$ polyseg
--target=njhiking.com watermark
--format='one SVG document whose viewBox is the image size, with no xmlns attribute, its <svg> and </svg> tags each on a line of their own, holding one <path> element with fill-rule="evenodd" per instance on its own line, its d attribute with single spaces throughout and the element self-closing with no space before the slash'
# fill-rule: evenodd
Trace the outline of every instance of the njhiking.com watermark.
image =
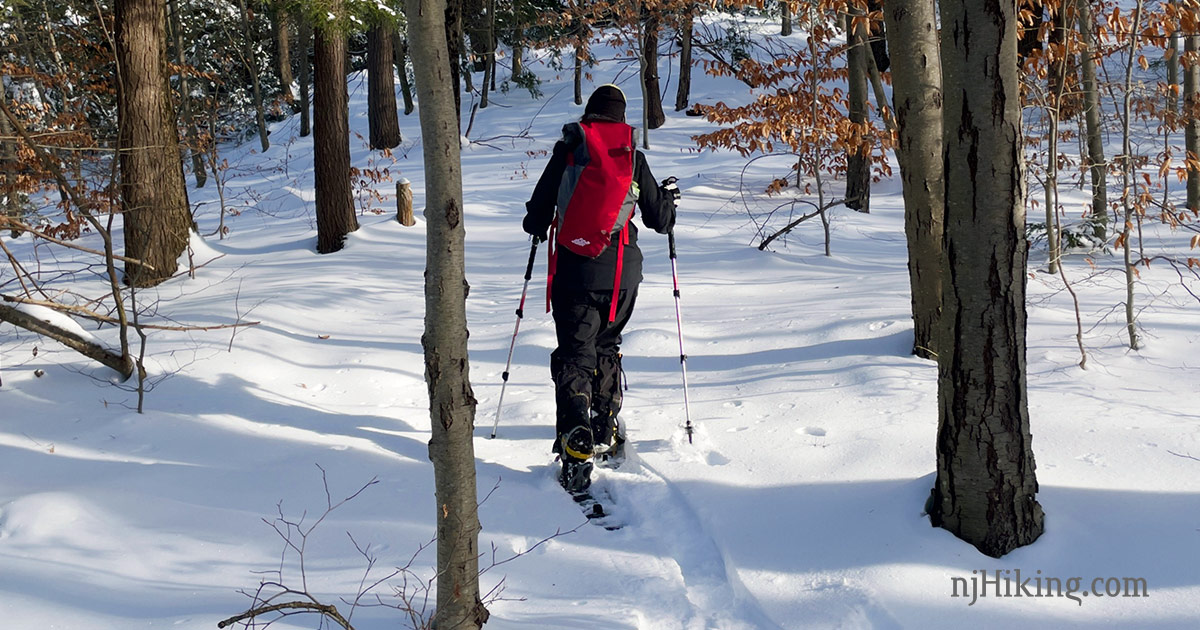
<svg viewBox="0 0 1200 630">
<path fill-rule="evenodd" d="M 1147 579 L 1138 577 L 1097 577 L 1090 580 L 1080 577 L 1063 578 L 1043 575 L 1041 570 L 1037 570 L 1033 575 L 1025 574 L 1019 569 L 972 570 L 972 577 L 951 577 L 951 598 L 969 598 L 968 606 L 973 606 L 980 598 L 1068 598 L 1082 606 L 1084 598 L 1149 597 Z"/>
</svg>

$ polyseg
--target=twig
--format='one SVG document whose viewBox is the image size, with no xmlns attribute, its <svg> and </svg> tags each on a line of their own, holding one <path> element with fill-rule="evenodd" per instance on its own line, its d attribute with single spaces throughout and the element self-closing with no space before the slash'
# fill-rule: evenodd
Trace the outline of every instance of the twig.
<svg viewBox="0 0 1200 630">
<path fill-rule="evenodd" d="M 347 630 L 354 630 L 349 623 L 337 610 L 335 606 L 313 602 L 293 601 L 284 603 L 261 606 L 224 620 L 218 623 L 217 627 L 222 629 L 246 619 L 250 619 L 265 614 L 286 610 L 301 610 L 319 613 L 327 617 Z"/>
<path fill-rule="evenodd" d="M 788 224 L 787 226 L 768 237 L 757 247 L 760 251 L 764 250 L 773 240 L 787 233 L 804 221 L 817 216 L 823 216 L 826 211 L 832 208 L 845 203 L 847 199 L 841 199 L 831 202 L 811 213 L 804 215 Z"/>
<path fill-rule="evenodd" d="M 50 242 L 62 246 L 84 252 L 101 256 L 107 256 L 106 252 L 93 249 L 82 246 L 50 236 L 25 223 L 10 217 L 0 216 L 0 229 L 7 229 L 16 228 Z M 111 256 L 116 260 L 141 266 L 149 270 L 155 270 L 153 266 L 136 259 L 115 254 Z"/>
</svg>

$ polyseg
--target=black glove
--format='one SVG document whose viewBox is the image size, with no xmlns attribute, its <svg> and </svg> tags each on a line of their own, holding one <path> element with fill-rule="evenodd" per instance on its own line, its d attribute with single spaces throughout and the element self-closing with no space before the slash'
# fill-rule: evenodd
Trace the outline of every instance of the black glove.
<svg viewBox="0 0 1200 630">
<path fill-rule="evenodd" d="M 547 240 L 547 234 L 548 226 L 542 226 L 538 224 L 533 214 L 527 214 L 524 218 L 522 224 L 523 230 L 534 238 L 536 242 L 543 242 Z"/>
<path fill-rule="evenodd" d="M 659 189 L 665 194 L 670 196 L 674 201 L 678 201 L 681 197 L 681 193 L 676 183 L 678 179 L 674 176 L 664 179 Z"/>
</svg>

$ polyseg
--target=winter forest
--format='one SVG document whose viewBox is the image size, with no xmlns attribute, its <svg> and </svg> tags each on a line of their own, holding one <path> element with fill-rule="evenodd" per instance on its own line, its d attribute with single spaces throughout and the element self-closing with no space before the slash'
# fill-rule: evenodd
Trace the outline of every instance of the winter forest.
<svg viewBox="0 0 1200 630">
<path fill-rule="evenodd" d="M 821 628 L 1195 628 L 1200 612 L 1200 0 L 712 0 L 0 0 L 0 629 L 206 628 L 767 630 Z M 559 343 L 547 293 L 549 244 L 522 231 L 527 203 L 568 123 L 579 121 L 590 93 L 608 83 L 623 91 L 632 137 L 657 181 L 678 180 L 677 216 L 669 234 L 638 226 L 644 276 L 617 357 L 626 453 L 619 466 L 596 466 L 586 501 L 560 488 L 551 353 Z"/>
</svg>

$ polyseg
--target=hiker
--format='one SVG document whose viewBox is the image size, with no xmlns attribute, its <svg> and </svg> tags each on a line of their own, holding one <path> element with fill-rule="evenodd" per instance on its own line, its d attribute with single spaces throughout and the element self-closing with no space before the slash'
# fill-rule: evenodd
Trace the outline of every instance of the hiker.
<svg viewBox="0 0 1200 630">
<path fill-rule="evenodd" d="M 634 129 L 625 123 L 626 99 L 616 85 L 600 85 L 589 98 L 580 122 L 567 124 L 527 205 L 522 229 L 536 239 L 551 239 L 548 293 L 559 345 L 551 354 L 551 374 L 556 390 L 556 437 L 553 449 L 564 463 L 559 481 L 570 492 L 583 492 L 589 487 L 593 456 L 609 457 L 623 454 L 624 428 L 618 419 L 622 401 L 621 332 L 631 317 L 642 273 L 642 255 L 637 245 L 637 229 L 630 219 L 636 206 L 646 227 L 664 235 L 671 231 L 675 221 L 675 202 L 680 195 L 672 180 L 660 187 L 635 142 Z"/>
</svg>

